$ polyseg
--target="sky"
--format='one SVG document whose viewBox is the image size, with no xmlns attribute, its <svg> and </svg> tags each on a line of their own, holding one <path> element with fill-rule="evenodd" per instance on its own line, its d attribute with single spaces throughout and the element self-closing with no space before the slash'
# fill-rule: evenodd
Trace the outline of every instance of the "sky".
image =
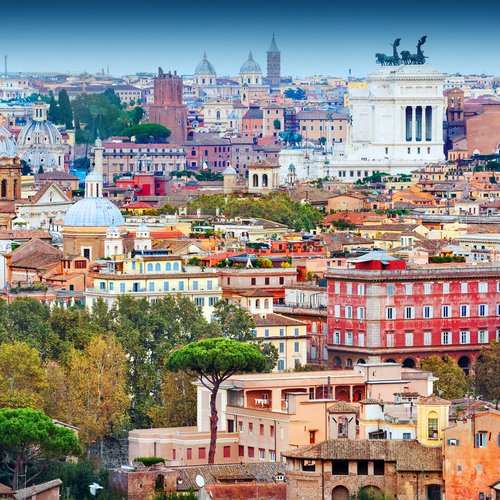
<svg viewBox="0 0 500 500">
<path fill-rule="evenodd" d="M 395 38 L 401 37 L 400 50 L 416 51 L 416 43 L 423 34 L 428 36 L 424 51 L 432 65 L 447 73 L 477 73 L 500 75 L 500 1 L 480 0 L 463 4 L 463 0 L 407 0 L 396 2 L 384 0 L 303 1 L 259 0 L 139 0 L 34 1 L 25 0 L 21 9 L 16 2 L 1 2 L 0 56 L 8 54 L 9 72 L 46 71 L 95 72 L 109 67 L 110 73 L 117 76 L 143 71 L 155 73 L 159 65 L 166 71 L 175 70 L 182 74 L 192 74 L 205 50 L 218 75 L 236 75 L 251 50 L 265 73 L 266 52 L 274 32 L 281 54 L 283 75 L 307 76 L 317 74 L 347 77 L 350 68 L 353 75 L 361 77 L 376 67 L 374 56 L 375 52 L 392 53 L 390 45 Z"/>
</svg>

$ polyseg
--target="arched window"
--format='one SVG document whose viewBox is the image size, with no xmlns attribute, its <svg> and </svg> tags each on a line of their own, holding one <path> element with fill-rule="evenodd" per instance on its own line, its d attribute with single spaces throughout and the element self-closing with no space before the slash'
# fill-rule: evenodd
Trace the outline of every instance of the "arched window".
<svg viewBox="0 0 500 500">
<path fill-rule="evenodd" d="M 221 116 L 221 114 L 219 110 L 217 110 L 216 113 L 216 119 L 219 120 Z"/>
<path fill-rule="evenodd" d="M 438 415 L 435 411 L 431 411 L 428 415 L 427 423 L 428 431 L 428 439 L 438 439 Z"/>
<path fill-rule="evenodd" d="M 147 267 L 147 271 L 149 272 L 153 271 L 153 265 L 152 263 L 148 263 Z"/>
<path fill-rule="evenodd" d="M 260 309 L 261 305 L 260 299 L 256 299 L 255 305 L 256 309 Z"/>
<path fill-rule="evenodd" d="M 3 179 L 1 182 L 1 194 L 0 192 L 1 198 L 6 198 L 7 196 L 7 180 Z"/>
<path fill-rule="evenodd" d="M 176 271 L 180 270 L 179 269 L 179 264 L 178 262 L 174 262 L 173 266 L 173 270 Z"/>
<path fill-rule="evenodd" d="M 252 183 L 253 187 L 258 187 L 258 176 L 257 174 L 253 174 L 252 181 Z"/>
<path fill-rule="evenodd" d="M 262 187 L 268 187 L 268 176 L 267 174 L 263 174 L 262 179 Z"/>
<path fill-rule="evenodd" d="M 118 255 L 119 251 L 118 247 L 119 246 L 115 245 L 114 250 L 114 255 Z"/>
<path fill-rule="evenodd" d="M 264 308 L 268 309 L 269 307 L 269 299 L 265 299 L 264 302 Z"/>
<path fill-rule="evenodd" d="M 156 263 L 155 266 L 155 271 L 160 271 L 161 269 L 161 265 L 160 263 Z"/>
<path fill-rule="evenodd" d="M 171 263 L 169 262 L 167 262 L 165 267 L 166 271 L 171 271 Z"/>
</svg>

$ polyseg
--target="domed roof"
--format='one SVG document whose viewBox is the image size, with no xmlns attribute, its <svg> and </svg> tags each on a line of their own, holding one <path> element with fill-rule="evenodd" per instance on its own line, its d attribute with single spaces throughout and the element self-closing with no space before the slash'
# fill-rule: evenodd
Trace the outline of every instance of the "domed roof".
<svg viewBox="0 0 500 500">
<path fill-rule="evenodd" d="M 86 197 L 73 204 L 66 213 L 64 219 L 64 225 L 70 227 L 100 227 L 119 226 L 124 224 L 124 219 L 119 209 L 112 202 L 105 198 L 93 197 Z"/>
<path fill-rule="evenodd" d="M 208 61 L 207 56 L 205 51 L 202 61 L 196 66 L 195 72 L 194 75 L 216 75 L 216 72 L 214 66 Z"/>
<path fill-rule="evenodd" d="M 232 166 L 228 166 L 223 172 L 222 174 L 225 175 L 237 175 L 237 171 Z"/>
<path fill-rule="evenodd" d="M 49 167 L 54 168 L 58 167 L 56 159 L 47 147 L 34 146 L 29 148 L 25 151 L 21 157 L 27 164 L 33 167 Z"/>
<path fill-rule="evenodd" d="M 240 70 L 240 74 L 255 73 L 262 73 L 261 67 L 258 63 L 254 61 L 252 52 L 250 51 L 248 59 L 241 67 Z"/>
<path fill-rule="evenodd" d="M 5 157 L 9 158 L 13 158 L 18 157 L 18 151 L 15 143 L 12 139 L 12 134 L 4 127 L 0 125 L 0 158 Z"/>
<path fill-rule="evenodd" d="M 29 146 L 33 144 L 37 145 L 52 146 L 62 144 L 62 137 L 57 127 L 48 121 L 39 121 L 33 120 L 24 127 L 19 134 L 18 141 L 19 146 Z"/>
</svg>

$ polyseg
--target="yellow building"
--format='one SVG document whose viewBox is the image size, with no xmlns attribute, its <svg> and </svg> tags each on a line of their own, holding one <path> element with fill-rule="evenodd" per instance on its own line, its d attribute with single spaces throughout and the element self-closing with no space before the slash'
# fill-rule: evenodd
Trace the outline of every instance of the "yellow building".
<svg viewBox="0 0 500 500">
<path fill-rule="evenodd" d="M 251 314 L 255 325 L 255 335 L 274 346 L 278 352 L 278 360 L 275 370 L 280 372 L 294 369 L 297 364 L 305 365 L 307 362 L 307 340 L 306 323 L 273 312 L 273 295 L 268 292 L 256 289 L 252 289 L 241 295 L 241 306 Z"/>
<path fill-rule="evenodd" d="M 353 89 L 364 89 L 368 88 L 367 86 L 367 82 L 365 81 L 349 81 L 347 84 L 347 91 L 345 95 L 344 93 L 344 108 L 348 108 L 350 104 L 349 97 L 349 91 Z"/>
<path fill-rule="evenodd" d="M 417 440 L 425 446 L 435 447 L 442 446 L 444 433 L 444 429 L 448 426 L 449 414 L 449 408 L 450 402 L 432 394 L 427 397 L 420 397 L 416 404 L 417 408 Z"/>
<path fill-rule="evenodd" d="M 138 298 L 146 298 L 152 302 L 166 296 L 179 294 L 192 300 L 196 306 L 201 307 L 206 318 L 210 321 L 215 304 L 221 299 L 222 291 L 217 274 L 209 269 L 202 272 L 183 272 L 182 257 L 167 254 L 161 251 L 150 250 L 134 251 L 134 256 L 115 256 L 107 262 L 107 267 L 94 276 L 94 286 L 86 290 L 85 294 L 88 307 L 92 306 L 100 296 L 110 307 L 115 302 L 118 296 L 125 294 Z"/>
</svg>

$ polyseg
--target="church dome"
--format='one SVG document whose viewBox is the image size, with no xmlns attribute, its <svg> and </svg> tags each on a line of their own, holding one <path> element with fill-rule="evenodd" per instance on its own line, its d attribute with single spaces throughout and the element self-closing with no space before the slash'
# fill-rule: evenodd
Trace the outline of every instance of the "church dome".
<svg viewBox="0 0 500 500">
<path fill-rule="evenodd" d="M 258 73 L 262 73 L 262 71 L 260 65 L 255 61 L 254 61 L 252 52 L 250 51 L 248 59 L 241 67 L 240 70 L 240 74 Z"/>
<path fill-rule="evenodd" d="M 46 121 L 39 121 L 33 120 L 23 128 L 19 134 L 18 141 L 19 146 L 25 146 L 25 147 L 33 145 L 50 146 L 62 145 L 62 137 L 56 126 L 50 122 Z"/>
<path fill-rule="evenodd" d="M 208 61 L 206 53 L 205 52 L 202 60 L 196 67 L 194 75 L 211 75 L 216 76 L 216 72 L 214 66 Z"/>
<path fill-rule="evenodd" d="M 233 166 L 229 166 L 223 171 L 222 175 L 237 175 L 237 173 Z"/>
<path fill-rule="evenodd" d="M 95 197 L 86 197 L 73 204 L 66 213 L 64 219 L 64 225 L 70 227 L 102 227 L 119 226 L 124 224 L 124 219 L 119 209 L 112 202 L 105 198 Z"/>
<path fill-rule="evenodd" d="M 18 157 L 18 151 L 15 143 L 12 138 L 12 134 L 4 127 L 0 125 L 0 158 L 5 157 L 10 158 L 14 158 Z"/>
<path fill-rule="evenodd" d="M 57 160 L 51 152 L 47 147 L 41 146 L 42 147 L 28 148 L 21 157 L 29 166 L 38 167 L 44 167 L 57 168 Z"/>
</svg>

